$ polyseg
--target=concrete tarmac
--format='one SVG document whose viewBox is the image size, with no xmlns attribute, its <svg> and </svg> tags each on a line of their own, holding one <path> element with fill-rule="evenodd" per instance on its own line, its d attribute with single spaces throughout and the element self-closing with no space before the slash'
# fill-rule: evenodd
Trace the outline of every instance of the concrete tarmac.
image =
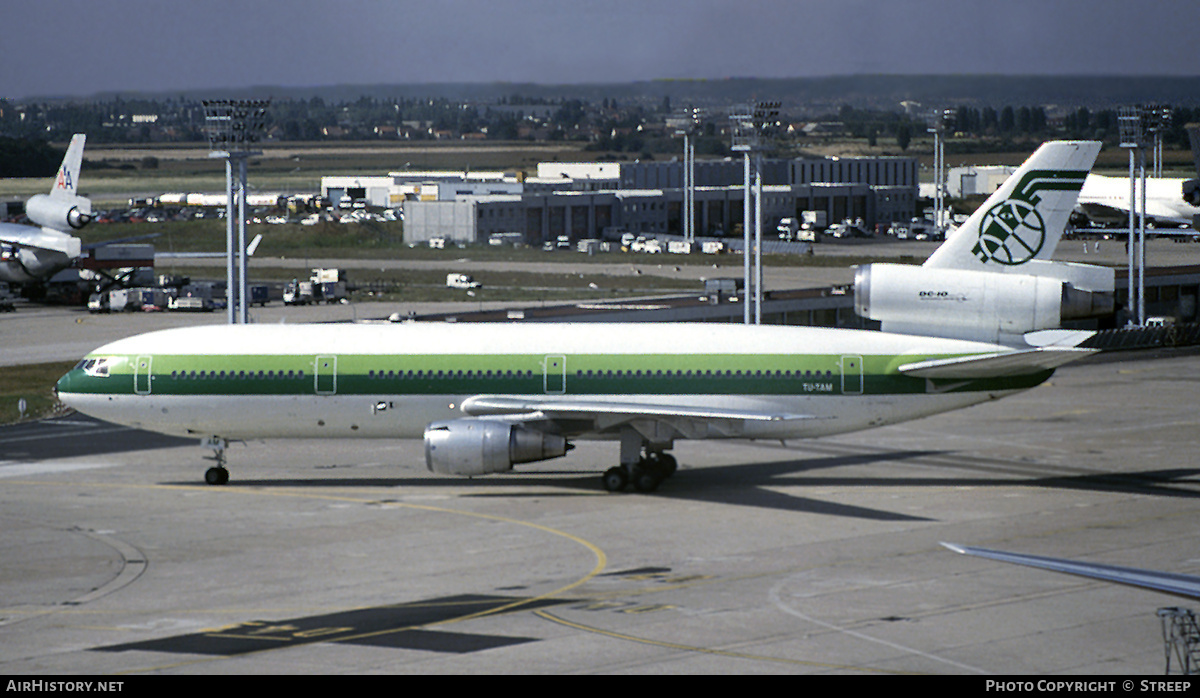
<svg viewBox="0 0 1200 698">
<path fill-rule="evenodd" d="M 938 546 L 939 541 L 1193 574 L 1200 572 L 1194 545 L 1200 487 L 1196 352 L 1167 352 L 1069 365 L 1035 390 L 966 410 L 852 435 L 794 442 L 680 442 L 680 471 L 653 494 L 608 494 L 598 476 L 618 458 L 615 444 L 583 444 L 564 459 L 518 467 L 517 473 L 466 480 L 428 474 L 419 441 L 277 441 L 237 444 L 229 450 L 231 482 L 222 488 L 203 485 L 204 448 L 75 417 L 0 429 L 0 671 L 11 676 L 76 674 L 643 673 L 965 674 L 994 675 L 1157 675 L 1165 668 L 1158 609 L 1181 601 L 1155 593 L 958 555 Z"/>
</svg>

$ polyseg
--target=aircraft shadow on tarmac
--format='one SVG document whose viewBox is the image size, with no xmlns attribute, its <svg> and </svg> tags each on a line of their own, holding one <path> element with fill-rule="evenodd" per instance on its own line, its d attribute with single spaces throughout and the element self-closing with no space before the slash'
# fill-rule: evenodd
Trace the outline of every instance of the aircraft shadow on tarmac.
<svg viewBox="0 0 1200 698">
<path fill-rule="evenodd" d="M 1150 470 L 1137 472 L 1038 476 L 999 474 L 994 477 L 925 477 L 906 475 L 892 478 L 855 475 L 841 477 L 813 475 L 817 472 L 847 466 L 908 462 L 939 468 L 957 468 L 954 451 L 881 450 L 868 452 L 797 458 L 722 466 L 688 468 L 686 463 L 654 493 L 618 495 L 707 502 L 882 521 L 928 521 L 925 517 L 815 499 L 776 491 L 780 487 L 806 488 L 971 487 L 1035 487 L 1100 492 L 1127 493 L 1167 497 L 1200 497 L 1200 480 L 1200 469 L 1184 468 Z M 238 477 L 235 464 L 234 476 L 224 488 L 286 487 L 299 488 L 389 488 L 456 487 L 464 497 L 514 497 L 593 496 L 602 490 L 598 470 L 564 470 L 501 474 L 473 479 L 402 475 L 395 477 L 331 477 L 318 475 L 311 478 L 251 479 Z M 166 436 L 95 422 L 95 427 L 72 438 L 46 438 L 37 448 L 32 460 L 185 446 L 196 448 L 197 440 Z M 199 484 L 199 473 L 196 480 L 161 482 L 171 486 Z M 1037 463 L 1020 463 L 1021 474 L 1037 469 Z M 558 492 L 528 492 L 529 487 L 545 487 Z M 512 486 L 513 492 L 496 491 Z M 105 427 L 114 427 L 104 436 Z"/>
<path fill-rule="evenodd" d="M 845 488 L 995 487 L 999 488 L 1026 487 L 1137 494 L 1168 497 L 1200 497 L 1200 490 L 1177 486 L 1200 485 L 1200 469 L 1177 469 L 1124 473 L 1106 473 L 1071 476 L 922 477 L 814 476 L 812 472 L 847 466 L 896 463 L 934 457 L 953 468 L 954 451 L 881 451 L 869 453 L 808 458 L 689 469 L 686 465 L 652 494 L 630 494 L 614 496 L 648 496 L 671 500 L 687 500 L 882 521 L 926 521 L 930 518 L 804 497 L 777 491 L 776 487 Z M 597 471 L 561 470 L 497 475 L 473 479 L 454 479 L 439 477 L 352 478 L 328 477 L 273 479 L 232 479 L 227 487 L 362 488 L 406 487 L 410 488 L 454 486 L 465 497 L 514 497 L 591 496 L 602 490 Z M 528 492 L 529 487 L 547 487 L 559 492 Z M 510 487 L 522 490 L 510 492 L 496 491 Z M 1024 463 L 1024 470 L 1037 466 Z"/>
</svg>

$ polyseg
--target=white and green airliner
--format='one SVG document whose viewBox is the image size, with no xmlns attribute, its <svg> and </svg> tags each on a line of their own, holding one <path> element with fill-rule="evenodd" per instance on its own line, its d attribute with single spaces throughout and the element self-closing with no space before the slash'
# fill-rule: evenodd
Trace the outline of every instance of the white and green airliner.
<svg viewBox="0 0 1200 698">
<path fill-rule="evenodd" d="M 914 298 L 904 332 L 723 324 L 449 323 L 200 326 L 155 332 L 113 342 L 92 352 L 58 382 L 58 397 L 76 410 L 109 421 L 164 433 L 196 436 L 216 452 L 217 463 L 204 476 L 211 485 L 228 481 L 224 451 L 230 440 L 288 438 L 423 438 L 429 470 L 469 476 L 509 471 L 513 465 L 564 456 L 576 440 L 618 441 L 620 463 L 604 472 L 605 488 L 651 491 L 677 468 L 668 452 L 679 439 L 791 439 L 847 432 L 914 419 L 1010 395 L 1045 382 L 1057 366 L 1090 353 L 1075 346 L 1086 334 L 1042 332 L 1058 325 L 1060 314 L 1018 306 L 1041 303 L 1045 293 L 1020 296 L 1013 302 L 977 296 L 1004 286 L 992 280 L 1046 282 L 1047 261 L 1100 145 L 1086 142 L 1046 143 L 942 248 L 966 250 L 943 268 L 928 266 L 919 293 L 935 300 L 924 306 Z M 948 309 L 957 317 L 974 303 L 995 318 L 960 323 L 935 319 Z M 1059 272 L 1051 279 L 1064 299 L 1077 272 Z M 873 295 L 894 265 L 872 265 Z M 1036 272 L 1019 273 L 1019 250 L 1026 250 Z M 1015 204 L 1020 204 L 1022 218 L 998 216 Z M 976 274 L 978 289 L 967 288 L 961 275 Z M 881 308 L 904 304 L 902 299 L 874 300 Z M 954 283 L 944 289 L 939 279 L 949 273 Z"/>
</svg>

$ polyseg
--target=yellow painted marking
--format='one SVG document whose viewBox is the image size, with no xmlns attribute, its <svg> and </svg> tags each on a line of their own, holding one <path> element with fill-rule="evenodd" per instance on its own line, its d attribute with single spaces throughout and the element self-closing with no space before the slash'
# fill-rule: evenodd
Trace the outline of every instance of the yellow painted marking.
<svg viewBox="0 0 1200 698">
<path fill-rule="evenodd" d="M 535 610 L 534 614 L 546 620 L 575 629 L 618 639 L 675 650 L 750 660 L 793 665 L 887 674 L 914 674 L 918 672 L 909 672 L 817 662 L 760 655 L 681 644 L 638 637 L 572 622 L 542 610 Z"/>
<path fill-rule="evenodd" d="M 538 596 L 517 600 L 497 607 L 442 621 L 341 637 L 338 641 L 346 641 L 377 637 L 419 628 L 439 626 L 500 614 L 561 595 L 586 583 L 603 571 L 607 565 L 607 556 L 598 546 L 578 536 L 546 526 L 499 515 L 475 513 L 428 505 L 399 502 L 388 502 L 396 507 L 495 521 L 529 528 L 564 538 L 589 550 L 595 557 L 596 563 L 592 569 L 578 580 Z M 358 498 L 341 495 L 317 494 L 309 492 L 296 492 L 261 490 L 215 489 L 210 486 L 164 485 L 137 485 L 102 483 L 62 483 L 27 481 L 8 481 L 5 485 L 46 486 L 64 486 L 90 488 L 137 489 L 196 492 L 221 496 L 248 495 L 281 497 L 368 504 L 378 501 L 374 498 Z M 118 674 L 139 673 L 215 661 L 226 657 L 206 657 L 206 658 L 125 671 Z M 236 655 L 242 657 L 273 650 L 266 649 L 252 651 Z M 279 639 L 253 634 L 254 639 Z M 233 627 L 245 627 L 248 623 Z"/>
</svg>

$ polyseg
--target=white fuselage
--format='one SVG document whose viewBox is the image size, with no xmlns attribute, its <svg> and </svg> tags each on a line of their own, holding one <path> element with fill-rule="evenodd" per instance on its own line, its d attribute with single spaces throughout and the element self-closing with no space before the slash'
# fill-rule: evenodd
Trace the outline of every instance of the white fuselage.
<svg viewBox="0 0 1200 698">
<path fill-rule="evenodd" d="M 719 409 L 758 414 L 803 415 L 775 420 L 705 419 L 660 415 L 688 438 L 797 438 L 852 431 L 926 416 L 1001 397 L 1041 381 L 963 390 L 965 381 L 947 385 L 898 375 L 897 366 L 928 358 L 1007 351 L 997 345 L 854 330 L 712 324 L 430 324 L 390 325 L 215 326 L 169 330 L 122 340 L 97 349 L 88 358 L 108 362 L 104 377 L 90 376 L 80 367 L 59 382 L 60 398 L 75 409 L 110 421 L 166 433 L 221 436 L 229 439 L 303 437 L 419 438 L 430 422 L 470 416 L 464 404 L 482 395 L 537 400 L 545 406 L 581 401 L 603 405 Z M 603 414 L 575 427 L 573 438 L 613 438 Z"/>
</svg>

